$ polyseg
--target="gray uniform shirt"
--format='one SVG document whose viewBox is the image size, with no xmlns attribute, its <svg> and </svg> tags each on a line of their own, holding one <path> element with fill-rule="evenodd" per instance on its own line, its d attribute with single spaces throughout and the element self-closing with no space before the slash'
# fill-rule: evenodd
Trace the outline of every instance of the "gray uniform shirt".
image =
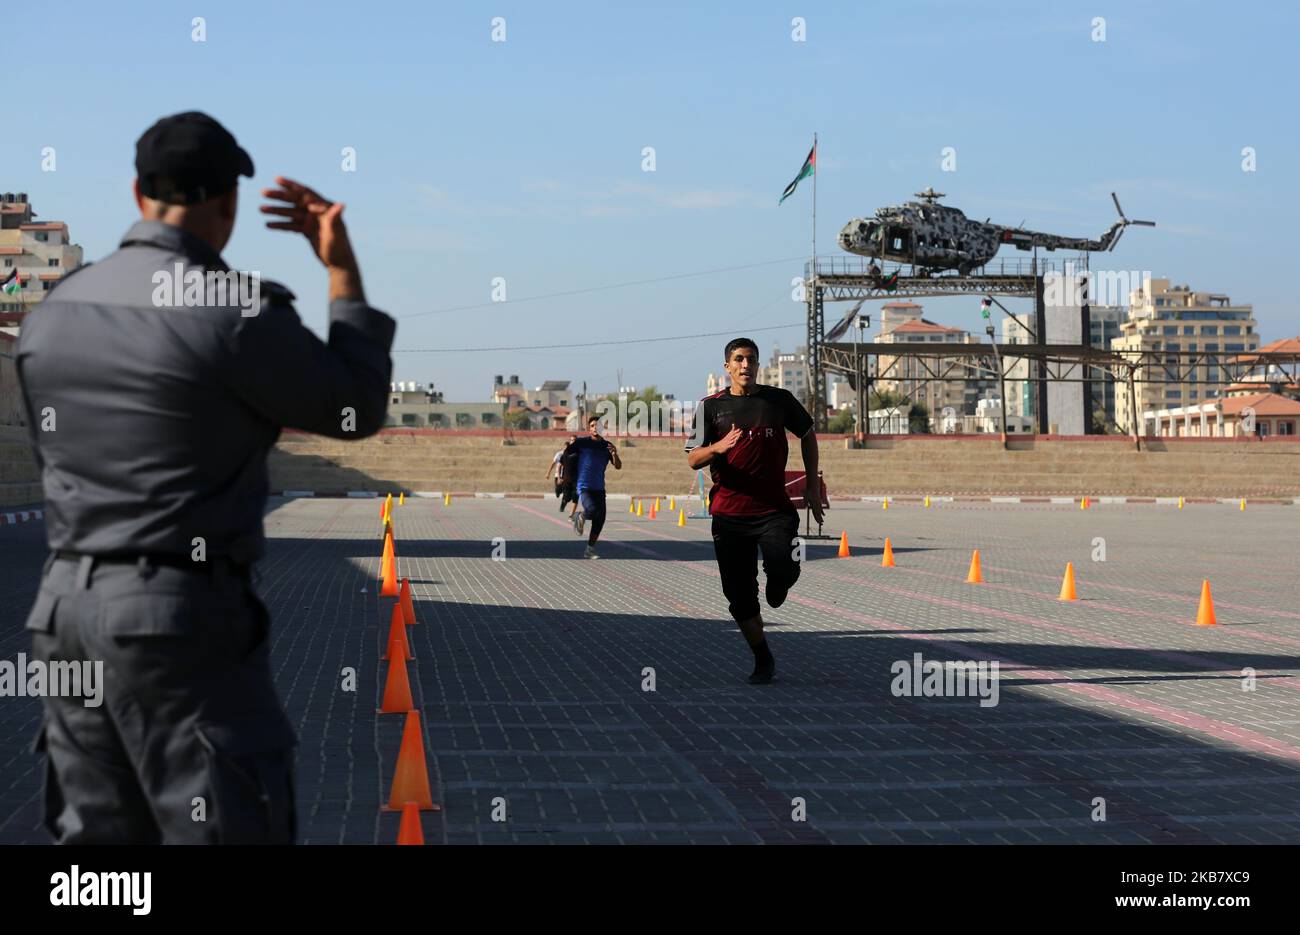
<svg viewBox="0 0 1300 935">
<path fill-rule="evenodd" d="M 44 487 L 47 537 L 51 548 L 101 555 L 192 554 L 196 536 L 204 540 L 208 557 L 223 556 L 243 564 L 259 557 L 264 546 L 263 515 L 268 491 L 267 454 L 284 426 L 342 439 L 357 439 L 376 433 L 385 420 L 395 321 L 358 300 L 331 301 L 328 344 L 302 325 L 286 288 L 262 279 L 258 308 L 241 308 L 237 295 L 224 304 L 178 305 L 166 298 L 165 284 L 182 270 L 229 270 L 218 254 L 197 236 L 161 222 L 139 222 L 129 230 L 118 250 L 102 261 L 69 274 L 23 322 L 16 357 L 30 431 Z"/>
</svg>

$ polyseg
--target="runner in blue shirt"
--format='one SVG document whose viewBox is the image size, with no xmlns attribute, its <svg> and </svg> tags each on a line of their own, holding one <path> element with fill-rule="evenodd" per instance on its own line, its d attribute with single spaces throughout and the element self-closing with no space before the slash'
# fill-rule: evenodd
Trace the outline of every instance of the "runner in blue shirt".
<svg viewBox="0 0 1300 935">
<path fill-rule="evenodd" d="M 616 448 L 599 434 L 600 418 L 593 415 L 587 421 L 589 435 L 572 443 L 572 448 L 578 452 L 577 489 L 581 509 L 572 514 L 575 533 L 581 536 L 585 523 L 589 523 L 588 542 L 583 558 L 596 559 L 595 545 L 606 519 L 605 471 L 611 462 L 616 470 L 621 470 L 621 461 Z"/>
</svg>

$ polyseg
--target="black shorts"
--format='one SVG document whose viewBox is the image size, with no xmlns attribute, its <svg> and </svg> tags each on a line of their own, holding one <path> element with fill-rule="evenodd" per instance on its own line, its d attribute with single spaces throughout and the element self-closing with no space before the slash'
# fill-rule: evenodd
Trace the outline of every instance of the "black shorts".
<svg viewBox="0 0 1300 935">
<path fill-rule="evenodd" d="M 759 615 L 757 570 L 759 550 L 763 557 L 763 567 L 767 578 L 788 588 L 798 579 L 801 567 L 796 557 L 794 540 L 798 535 L 799 519 L 796 513 L 773 512 L 754 516 L 738 516 L 716 515 L 712 517 L 712 535 L 724 593 L 728 600 L 730 613 L 737 622 L 748 620 Z"/>
</svg>

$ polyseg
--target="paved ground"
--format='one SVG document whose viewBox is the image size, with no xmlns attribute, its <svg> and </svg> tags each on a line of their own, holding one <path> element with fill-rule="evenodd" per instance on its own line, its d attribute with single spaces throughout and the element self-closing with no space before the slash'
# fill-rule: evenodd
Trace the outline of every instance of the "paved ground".
<svg viewBox="0 0 1300 935">
<path fill-rule="evenodd" d="M 423 816 L 430 842 L 1300 842 L 1300 507 L 1104 506 L 1089 510 L 1049 505 L 835 505 L 829 525 L 848 531 L 854 555 L 838 560 L 833 543 L 811 545 L 802 579 L 785 607 L 767 614 L 780 678 L 765 688 L 744 684 L 751 660 L 721 600 L 706 523 L 635 520 L 616 500 L 599 562 L 580 561 L 582 546 L 549 501 L 417 501 L 395 510 L 400 573 L 412 578 L 419 624 L 409 630 L 416 658 L 410 669 L 440 812 Z M 299 732 L 299 811 L 305 842 L 390 842 L 396 837 L 397 817 L 381 813 L 400 739 L 401 716 L 375 714 L 386 664 L 378 661 L 388 618 L 373 581 L 381 539 L 374 501 L 298 500 L 272 504 L 261 587 L 276 620 L 273 651 L 280 693 Z M 41 774 L 25 746 L 36 730 L 40 706 L 29 699 L 0 699 L 0 842 L 43 841 L 36 817 Z M 43 557 L 42 524 L 0 528 L 0 660 L 28 649 L 22 626 Z M 971 697 L 895 697 L 891 665 L 923 658 L 1000 662 L 999 704 L 987 708 Z M 1193 626 L 1203 577 L 1211 578 L 1220 627 Z M 1063 606 L 1056 598 L 1066 561 L 1074 562 L 1081 601 Z M 986 585 L 964 584 L 971 548 L 981 548 Z M 884 535 L 891 537 L 898 568 L 879 567 Z M 339 689 L 345 665 L 361 674 L 356 694 Z M 494 536 L 505 539 L 505 561 L 491 560 Z M 656 692 L 642 691 L 644 668 L 654 668 Z M 791 821 L 795 799 L 805 802 L 807 822 Z M 505 801 L 506 821 L 492 821 L 497 798 Z"/>
</svg>

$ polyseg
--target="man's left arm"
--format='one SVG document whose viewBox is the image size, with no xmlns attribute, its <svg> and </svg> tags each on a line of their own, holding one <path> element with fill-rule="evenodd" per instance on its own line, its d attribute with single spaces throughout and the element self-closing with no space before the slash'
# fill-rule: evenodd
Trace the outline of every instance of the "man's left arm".
<svg viewBox="0 0 1300 935">
<path fill-rule="evenodd" d="M 821 503 L 821 486 L 818 474 L 819 456 L 813 418 L 793 395 L 785 391 L 786 427 L 800 439 L 802 457 L 805 469 L 805 501 L 819 525 L 823 522 L 824 513 Z"/>
<path fill-rule="evenodd" d="M 622 464 L 617 449 L 612 443 L 608 443 L 608 449 L 612 463 L 616 470 L 621 470 Z"/>
<path fill-rule="evenodd" d="M 802 457 L 805 469 L 806 481 L 805 498 L 814 518 L 820 526 L 823 522 L 824 513 L 821 503 L 821 488 L 820 479 L 818 475 L 819 457 L 816 434 L 814 429 L 810 428 L 800 440 Z"/>
</svg>

